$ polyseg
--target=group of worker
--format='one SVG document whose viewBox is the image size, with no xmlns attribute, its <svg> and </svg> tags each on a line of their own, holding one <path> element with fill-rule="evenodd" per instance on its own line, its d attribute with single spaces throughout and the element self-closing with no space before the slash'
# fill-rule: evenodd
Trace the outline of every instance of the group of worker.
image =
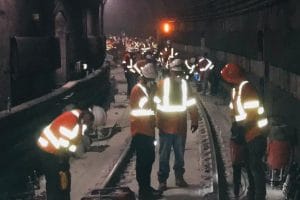
<svg viewBox="0 0 300 200">
<path fill-rule="evenodd" d="M 180 59 L 176 59 L 170 63 L 170 72 L 168 76 L 161 80 L 156 84 L 157 73 L 155 67 L 152 63 L 148 63 L 141 67 L 141 76 L 139 82 L 132 88 L 130 96 L 130 102 L 131 110 L 130 115 L 132 142 L 134 148 L 136 152 L 136 175 L 139 186 L 139 199 L 154 199 L 159 198 L 163 191 L 167 189 L 167 180 L 169 176 L 170 169 L 169 162 L 171 150 L 173 147 L 175 159 L 173 168 L 175 173 L 176 185 L 180 187 L 187 187 L 188 185 L 184 179 L 183 175 L 185 171 L 184 166 L 184 156 L 187 128 L 187 112 L 190 112 L 191 122 L 191 129 L 194 133 L 198 127 L 198 111 L 195 99 L 188 83 L 182 76 L 182 65 L 184 64 Z M 155 127 L 159 128 L 159 165 L 158 176 L 159 186 L 158 191 L 152 188 L 150 178 L 155 155 L 155 148 L 154 144 L 155 138 Z"/>
<path fill-rule="evenodd" d="M 158 78 L 160 79 L 168 75 L 169 72 L 170 64 L 174 59 L 179 58 L 183 60 L 184 64 L 182 67 L 184 78 L 189 81 L 192 80 L 196 81 L 198 91 L 205 95 L 217 92 L 217 86 L 216 75 L 214 65 L 210 59 L 208 59 L 208 55 L 209 54 L 205 53 L 201 56 L 193 56 L 188 59 L 184 59 L 180 53 L 174 49 L 170 40 L 167 40 L 164 47 L 158 47 L 157 42 L 154 42 L 152 36 L 144 42 L 133 40 L 127 39 L 125 45 L 125 52 L 122 60 L 122 64 L 124 69 L 125 75 L 128 85 L 128 89 L 127 94 L 130 95 L 130 92 L 133 86 L 137 81 L 137 79 L 140 75 L 140 69 L 139 69 L 142 65 L 137 65 L 134 63 L 140 63 L 137 61 L 143 60 L 143 62 L 150 62 L 154 64 L 157 69 L 158 73 Z"/>
<path fill-rule="evenodd" d="M 133 138 L 133 143 L 137 153 L 137 180 L 140 185 L 140 197 L 149 196 L 151 200 L 156 195 L 167 189 L 167 181 L 169 174 L 169 157 L 172 146 L 175 156 L 174 168 L 176 179 L 176 185 L 186 188 L 187 184 L 183 178 L 184 168 L 184 152 L 186 136 L 186 122 L 187 110 L 190 114 L 192 122 L 191 129 L 193 133 L 198 127 L 198 113 L 195 99 L 191 93 L 188 81 L 190 77 L 201 74 L 202 84 L 202 94 L 205 94 L 207 87 L 207 77 L 208 73 L 200 73 L 214 68 L 214 66 L 207 56 L 200 57 L 197 64 L 194 57 L 184 61 L 177 56 L 178 53 L 171 46 L 167 41 L 167 46 L 160 51 L 160 56 L 158 60 L 163 67 L 157 69 L 163 72 L 163 76 L 155 86 L 153 81 L 157 79 L 155 71 L 159 65 L 152 59 L 140 66 L 140 70 L 136 70 L 141 78 L 139 83 L 133 87 L 130 97 L 130 104 L 132 109 L 131 116 L 131 127 Z M 233 86 L 230 105 L 232 124 L 231 151 L 233 167 L 234 194 L 237 199 L 239 198 L 241 183 L 241 170 L 243 166 L 246 169 L 249 182 L 249 186 L 247 195 L 249 200 L 264 200 L 266 197 L 266 185 L 263 158 L 266 148 L 266 138 L 265 134 L 268 121 L 265 114 L 264 108 L 256 90 L 248 81 L 242 68 L 235 64 L 226 64 L 221 71 L 221 76 L 225 81 Z M 154 190 L 150 185 L 151 166 L 154 161 L 154 151 L 153 140 L 154 140 L 155 124 L 159 130 L 159 167 L 158 176 L 159 186 L 158 191 Z M 134 66 L 133 59 L 130 66 Z M 198 65 L 198 70 L 194 71 Z"/>
<path fill-rule="evenodd" d="M 171 149 L 174 151 L 175 159 L 173 167 L 177 186 L 187 188 L 188 184 L 184 178 L 184 156 L 187 131 L 187 114 L 189 113 L 191 121 L 190 131 L 195 132 L 198 128 L 198 122 L 199 116 L 196 99 L 189 84 L 190 77 L 197 79 L 197 74 L 207 70 L 213 69 L 214 65 L 206 56 L 200 57 L 196 64 L 196 57 L 185 61 L 178 56 L 178 52 L 167 41 L 167 46 L 159 51 L 154 51 L 155 43 L 150 38 L 142 53 L 136 55 L 134 48 L 129 44 L 122 62 L 128 83 L 128 93 L 131 110 L 130 115 L 130 120 L 132 140 L 132 146 L 136 152 L 136 176 L 139 187 L 139 199 L 156 199 L 161 197 L 163 191 L 167 190 L 167 180 L 169 176 L 170 168 L 169 164 Z M 230 105 L 232 120 L 232 129 L 231 148 L 233 162 L 234 194 L 238 199 L 239 195 L 241 172 L 241 168 L 245 166 L 249 179 L 248 200 L 265 200 L 266 194 L 265 177 L 262 158 L 265 152 L 266 139 L 263 134 L 268 122 L 261 102 L 256 91 L 246 78 L 242 68 L 235 64 L 228 64 L 221 70 L 221 75 L 224 80 L 233 86 Z M 90 111 L 86 110 L 73 109 L 65 112 L 56 118 L 42 131 L 37 143 L 44 153 L 44 164 L 46 169 L 47 191 L 47 200 L 70 199 L 70 183 L 71 185 L 69 158 L 70 153 L 75 152 L 78 145 L 83 135 L 92 128 L 94 117 Z M 151 185 L 151 176 L 152 166 L 155 159 L 155 126 L 159 131 L 159 169 L 157 173 L 159 185 L 158 189 L 154 189 Z M 198 66 L 199 71 L 195 71 Z"/>
</svg>

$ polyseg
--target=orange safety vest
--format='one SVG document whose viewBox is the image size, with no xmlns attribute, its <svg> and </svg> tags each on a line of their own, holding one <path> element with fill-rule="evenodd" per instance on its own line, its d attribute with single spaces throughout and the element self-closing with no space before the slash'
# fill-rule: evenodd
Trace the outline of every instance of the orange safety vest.
<svg viewBox="0 0 300 200">
<path fill-rule="evenodd" d="M 188 72 L 188 74 L 193 74 L 194 71 L 196 67 L 196 64 L 192 64 L 188 62 L 190 61 L 186 60 L 185 61 L 185 65 Z"/>
<path fill-rule="evenodd" d="M 140 59 L 142 60 L 138 60 L 133 66 L 134 71 L 138 73 L 138 74 L 142 76 L 142 72 L 141 71 L 142 67 L 144 67 L 147 63 L 148 62 L 144 59 Z"/>
<path fill-rule="evenodd" d="M 261 134 L 261 129 L 265 127 L 268 123 L 266 116 L 265 118 L 264 108 L 259 99 L 256 90 L 252 87 L 248 81 L 242 81 L 238 86 L 232 89 L 232 94 L 231 101 L 229 106 L 231 110 L 231 115 L 234 121 L 241 125 L 246 127 L 247 129 L 245 136 L 246 141 L 248 142 Z"/>
<path fill-rule="evenodd" d="M 39 138 L 37 142 L 39 147 L 43 150 L 47 152 L 52 154 L 56 154 L 62 152 L 76 152 L 77 145 L 80 141 L 86 127 L 85 125 L 78 125 L 78 119 L 80 114 L 80 110 L 73 110 L 71 111 L 65 112 L 60 115 L 52 121 L 53 122 L 46 127 L 41 133 Z"/>
<path fill-rule="evenodd" d="M 153 99 L 151 99 L 145 86 L 140 83 L 137 83 L 133 88 L 131 92 L 130 99 L 131 113 L 130 111 L 131 132 L 132 136 L 136 135 L 137 134 L 142 134 L 150 136 L 154 136 L 155 134 L 155 116 L 153 107 L 154 107 Z"/>
<path fill-rule="evenodd" d="M 170 48 L 166 47 L 160 52 L 160 61 L 163 63 L 167 63 L 169 59 L 170 58 L 174 58 L 175 51 L 174 53 L 174 48 Z"/>
<path fill-rule="evenodd" d="M 197 125 L 199 116 L 198 115 L 198 110 L 196 106 L 196 100 L 193 96 L 190 88 L 186 80 L 182 79 L 180 81 L 176 81 L 170 78 L 166 78 L 158 83 L 157 90 L 155 95 L 154 100 L 157 105 L 157 127 L 161 130 L 166 133 L 175 134 L 186 134 L 187 128 L 187 111 L 189 111 L 192 123 L 192 125 Z"/>
<path fill-rule="evenodd" d="M 203 80 L 208 78 L 209 74 L 209 72 L 213 69 L 214 65 L 212 63 L 209 59 L 202 57 L 204 58 L 199 59 L 198 64 L 198 68 L 200 76 L 200 80 Z"/>
</svg>

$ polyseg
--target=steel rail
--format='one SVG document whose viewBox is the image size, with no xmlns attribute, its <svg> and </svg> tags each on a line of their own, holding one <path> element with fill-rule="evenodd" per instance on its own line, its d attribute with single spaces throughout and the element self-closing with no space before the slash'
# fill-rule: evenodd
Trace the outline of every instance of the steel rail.
<svg viewBox="0 0 300 200">
<path fill-rule="evenodd" d="M 220 190 L 221 184 L 219 184 L 219 174 L 217 158 L 216 150 L 215 146 L 217 143 L 218 142 L 214 140 L 213 135 L 213 127 L 209 119 L 209 115 L 202 102 L 199 95 L 197 97 L 198 107 L 201 115 L 203 119 L 207 129 L 207 133 L 209 137 L 209 141 L 211 150 L 212 162 L 213 188 L 213 192 L 218 195 L 217 196 L 218 199 L 217 200 L 221 199 L 220 196 Z"/>
<path fill-rule="evenodd" d="M 118 178 L 118 175 L 122 173 L 123 170 L 126 166 L 128 162 L 132 156 L 133 152 L 131 146 L 131 138 L 127 143 L 126 147 L 125 148 L 120 156 L 118 160 L 103 183 L 102 184 L 102 188 L 106 188 L 111 187 L 116 184 L 115 183 Z"/>
<path fill-rule="evenodd" d="M 207 133 L 209 137 L 209 141 L 211 150 L 212 165 L 213 185 L 213 194 L 216 194 L 218 198 L 217 200 L 219 200 L 220 199 L 219 188 L 222 187 L 219 183 L 219 176 L 218 163 L 217 159 L 215 146 L 216 142 L 213 138 L 212 127 L 207 115 L 208 115 L 205 109 L 199 99 L 198 98 L 198 103 L 199 113 L 202 113 L 203 119 L 207 129 Z M 133 152 L 130 145 L 131 141 L 129 141 L 125 149 L 114 166 L 105 180 L 102 185 L 102 188 L 107 188 L 115 186 L 118 181 L 118 179 L 123 172 L 127 165 L 133 155 Z"/>
</svg>

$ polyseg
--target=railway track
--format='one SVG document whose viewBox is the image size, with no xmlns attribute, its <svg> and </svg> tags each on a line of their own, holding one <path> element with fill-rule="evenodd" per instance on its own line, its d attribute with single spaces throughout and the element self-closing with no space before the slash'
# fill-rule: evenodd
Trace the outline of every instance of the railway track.
<svg viewBox="0 0 300 200">
<path fill-rule="evenodd" d="M 196 172 L 191 175 L 187 174 L 186 179 L 189 183 L 194 182 L 187 188 L 180 188 L 170 187 L 170 192 L 168 189 L 164 194 L 163 199 L 185 199 L 189 200 L 194 199 L 220 200 L 229 199 L 227 189 L 224 166 L 221 156 L 219 144 L 207 112 L 203 106 L 199 94 L 198 99 L 198 108 L 201 118 L 199 121 L 199 128 L 197 134 L 191 136 L 189 144 L 189 138 L 187 139 L 187 143 L 185 159 L 186 163 L 186 172 L 191 171 Z M 127 147 L 123 152 L 106 179 L 103 183 L 101 188 L 95 189 L 89 192 L 90 193 L 81 199 L 84 200 L 94 200 L 101 199 L 101 189 L 103 192 L 103 188 L 121 187 L 125 187 L 129 186 L 136 194 L 138 189 L 135 177 L 135 155 L 130 146 L 130 142 L 128 142 Z M 187 160 L 197 160 L 198 164 L 191 166 L 197 169 L 189 169 Z M 155 170 L 157 167 L 157 163 L 153 164 L 152 182 L 156 182 Z M 158 154 L 156 154 L 156 160 L 158 160 Z M 188 135 L 192 135 L 189 132 Z"/>
</svg>

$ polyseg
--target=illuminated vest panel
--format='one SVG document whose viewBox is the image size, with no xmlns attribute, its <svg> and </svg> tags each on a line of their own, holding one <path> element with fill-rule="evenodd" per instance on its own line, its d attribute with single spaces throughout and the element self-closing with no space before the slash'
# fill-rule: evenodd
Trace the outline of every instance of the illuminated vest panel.
<svg viewBox="0 0 300 200">
<path fill-rule="evenodd" d="M 166 78 L 164 81 L 163 88 L 163 95 L 162 99 L 156 96 L 154 98 L 155 103 L 157 103 L 157 109 L 163 112 L 173 113 L 180 112 L 185 112 L 187 108 L 188 107 L 193 105 L 196 104 L 196 100 L 194 98 L 188 99 L 188 88 L 187 83 L 186 81 L 182 79 L 181 81 L 180 88 L 182 90 L 175 90 L 175 88 L 172 88 L 170 78 Z"/>
<path fill-rule="evenodd" d="M 131 111 L 131 115 L 136 117 L 143 116 L 149 116 L 154 115 L 154 111 L 151 109 L 144 108 L 146 107 L 144 106 L 148 103 L 149 99 L 149 96 L 147 92 L 147 90 L 144 86 L 139 83 L 140 84 L 137 84 L 140 89 L 142 90 L 145 95 L 145 96 L 140 99 L 138 104 L 139 106 L 139 108 L 138 109 L 134 109 Z"/>
<path fill-rule="evenodd" d="M 72 143 L 77 140 L 80 133 L 80 131 L 83 135 L 85 128 L 86 130 L 86 126 L 83 126 L 81 131 L 78 122 L 78 120 L 80 113 L 78 110 L 73 110 L 69 112 L 66 112 L 56 118 L 51 124 L 44 128 L 38 140 L 38 145 L 44 150 L 50 153 L 55 153 L 61 150 L 69 151 L 74 152 L 76 151 L 76 145 Z"/>
<path fill-rule="evenodd" d="M 257 115 L 257 125 L 260 129 L 261 128 L 265 127 L 268 123 L 268 119 L 264 117 L 264 109 L 259 100 L 260 99 L 254 98 L 250 99 L 243 99 L 243 102 L 242 99 L 242 93 L 244 86 L 248 83 L 250 82 L 246 81 L 242 81 L 238 88 L 237 92 L 235 88 L 233 88 L 232 93 L 232 100 L 229 105 L 230 109 L 235 111 L 235 114 L 234 118 L 236 122 L 240 122 L 248 120 L 248 116 L 250 112 L 255 112 Z"/>
</svg>

